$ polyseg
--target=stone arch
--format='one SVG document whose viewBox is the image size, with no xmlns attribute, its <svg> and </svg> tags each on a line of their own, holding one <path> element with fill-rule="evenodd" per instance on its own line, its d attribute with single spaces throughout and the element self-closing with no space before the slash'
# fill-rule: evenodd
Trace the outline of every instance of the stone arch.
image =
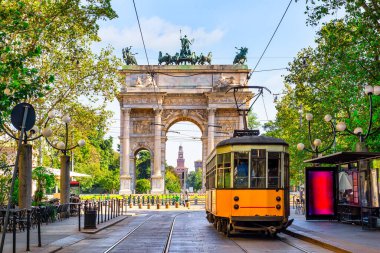
<svg viewBox="0 0 380 253">
<path fill-rule="evenodd" d="M 167 132 L 170 128 L 172 126 L 176 123 L 183 121 L 188 121 L 196 125 L 200 130 L 202 134 L 202 136 L 204 136 L 206 131 L 206 126 L 201 122 L 204 121 L 200 118 L 195 116 L 190 115 L 186 116 L 182 115 L 177 115 L 166 122 L 166 124 L 164 124 L 163 130 L 166 135 Z"/>
<path fill-rule="evenodd" d="M 229 87 L 247 83 L 247 77 L 250 71 L 245 65 L 210 65 L 188 66 L 160 66 L 132 65 L 119 71 L 125 80 L 117 97 L 120 103 L 120 194 L 129 194 L 134 191 L 134 184 L 131 183 L 135 176 L 133 164 L 134 154 L 142 148 L 148 149 L 152 157 L 154 174 L 151 179 L 152 185 L 152 193 L 163 193 L 165 189 L 164 175 L 165 171 L 166 136 L 169 129 L 173 124 L 182 121 L 192 122 L 199 128 L 202 134 L 202 158 L 204 162 L 207 156 L 218 142 L 232 136 L 233 129 L 242 128 L 243 118 L 236 113 L 236 102 L 232 92 L 225 93 Z M 154 79 L 155 85 L 153 88 L 150 82 L 141 81 L 141 76 L 151 72 L 155 72 Z M 249 105 L 245 101 L 254 94 L 250 91 L 244 91 L 244 96 L 239 97 L 239 103 L 244 104 L 243 109 Z M 205 162 L 203 164 L 203 179 L 205 179 Z M 229 135 L 221 134 L 221 132 L 229 133 Z"/>
</svg>

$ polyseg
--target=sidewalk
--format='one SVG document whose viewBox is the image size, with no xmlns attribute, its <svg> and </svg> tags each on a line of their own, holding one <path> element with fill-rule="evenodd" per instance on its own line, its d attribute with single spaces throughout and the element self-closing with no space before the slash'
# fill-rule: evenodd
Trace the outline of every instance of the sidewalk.
<svg viewBox="0 0 380 253">
<path fill-rule="evenodd" d="M 47 253 L 54 252 L 62 248 L 75 243 L 86 238 L 89 234 L 97 232 L 105 228 L 113 225 L 127 218 L 127 215 L 119 216 L 102 223 L 96 225 L 98 229 L 83 229 L 84 220 L 82 214 L 81 219 L 81 233 L 78 229 L 78 217 L 73 217 L 52 223 L 47 224 L 41 224 L 41 239 L 42 247 L 38 247 L 38 236 L 37 227 L 30 230 L 30 252 Z M 16 237 L 16 252 L 27 252 L 26 249 L 26 231 L 22 232 L 17 230 Z M 9 231 L 6 235 L 3 253 L 11 253 L 13 244 L 12 235 Z"/>
<path fill-rule="evenodd" d="M 88 229 L 84 230 L 83 227 L 84 222 L 83 213 L 81 216 L 81 231 L 78 230 L 78 217 L 73 217 L 52 223 L 47 224 L 41 224 L 41 239 L 42 247 L 38 247 L 38 236 L 37 227 L 30 230 L 30 252 L 43 253 L 52 253 L 64 247 L 66 247 L 86 238 L 91 234 L 96 233 L 103 229 L 113 225 L 140 211 L 148 211 L 147 207 L 143 206 L 140 210 L 137 205 L 127 209 L 126 215 L 121 216 L 111 219 L 108 221 L 96 225 L 98 229 Z M 16 253 L 22 253 L 26 252 L 26 231 L 21 232 L 17 229 L 16 238 Z M 190 209 L 180 205 L 178 209 L 172 206 L 167 209 L 162 205 L 158 211 L 183 211 L 204 210 L 204 205 L 190 205 Z M 4 253 L 11 253 L 13 244 L 12 233 L 7 232 L 5 240 Z M 157 211 L 156 206 L 151 206 L 150 211 Z"/>
<path fill-rule="evenodd" d="M 363 230 L 361 226 L 342 223 L 335 221 L 306 221 L 304 215 L 299 215 L 294 213 L 295 210 L 291 208 L 291 218 L 295 218 L 293 224 L 288 228 L 286 233 L 300 239 L 314 243 L 331 250 L 338 252 L 356 252 L 365 253 L 380 252 L 380 230 L 375 231 Z"/>
</svg>

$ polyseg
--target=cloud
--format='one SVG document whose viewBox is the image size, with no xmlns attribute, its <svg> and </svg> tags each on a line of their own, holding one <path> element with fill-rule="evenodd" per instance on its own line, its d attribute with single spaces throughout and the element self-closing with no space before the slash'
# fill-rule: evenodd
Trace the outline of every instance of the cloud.
<svg viewBox="0 0 380 253">
<path fill-rule="evenodd" d="M 219 28 L 209 31 L 202 27 L 194 29 L 190 27 L 186 26 L 185 27 L 170 23 L 158 17 L 152 17 L 150 18 L 141 20 L 141 24 L 145 43 L 147 48 L 153 50 L 173 53 L 180 48 L 179 34 L 180 28 L 182 31 L 182 35 L 186 34 L 191 39 L 195 39 L 192 48 L 196 49 L 200 49 L 218 42 L 223 38 L 225 31 Z M 132 45 L 135 48 L 143 48 L 139 29 L 136 23 L 133 27 L 125 27 L 120 29 L 114 26 L 106 26 L 100 28 L 99 33 L 103 43 L 111 44 L 114 48 L 120 48 Z"/>
</svg>

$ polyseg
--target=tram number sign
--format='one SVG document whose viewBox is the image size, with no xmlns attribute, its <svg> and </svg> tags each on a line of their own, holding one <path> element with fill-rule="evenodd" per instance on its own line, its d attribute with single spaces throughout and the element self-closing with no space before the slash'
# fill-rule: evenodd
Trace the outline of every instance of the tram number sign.
<svg viewBox="0 0 380 253">
<path fill-rule="evenodd" d="M 234 132 L 233 137 L 250 136 L 257 136 L 261 133 L 260 132 L 259 130 L 234 130 Z"/>
</svg>

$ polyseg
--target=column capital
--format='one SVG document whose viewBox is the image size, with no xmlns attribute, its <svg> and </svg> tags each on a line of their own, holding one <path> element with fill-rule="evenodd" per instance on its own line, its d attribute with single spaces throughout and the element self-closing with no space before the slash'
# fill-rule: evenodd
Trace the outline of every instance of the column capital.
<svg viewBox="0 0 380 253">
<path fill-rule="evenodd" d="M 161 116 L 161 115 L 163 111 L 162 107 L 155 107 L 157 108 L 153 108 L 155 115 L 156 116 Z"/>
<path fill-rule="evenodd" d="M 123 113 L 130 114 L 132 108 L 128 108 L 122 107 L 121 110 Z"/>
<path fill-rule="evenodd" d="M 210 107 L 208 108 L 207 109 L 208 113 L 210 114 L 214 114 L 216 112 L 216 108 Z"/>
</svg>

